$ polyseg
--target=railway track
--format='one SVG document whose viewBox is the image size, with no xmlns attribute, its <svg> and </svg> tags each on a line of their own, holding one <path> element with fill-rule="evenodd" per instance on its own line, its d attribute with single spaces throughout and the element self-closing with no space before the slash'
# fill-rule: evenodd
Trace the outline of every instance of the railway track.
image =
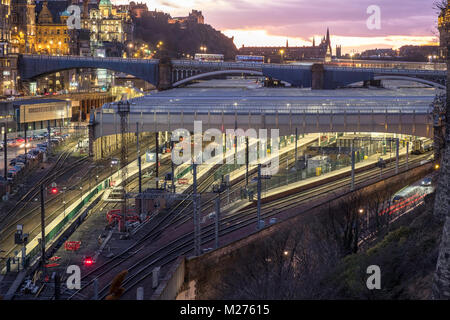
<svg viewBox="0 0 450 320">
<path fill-rule="evenodd" d="M 162 220 L 154 227 L 141 239 L 135 244 L 127 249 L 110 261 L 100 266 L 83 277 L 85 284 L 80 290 L 72 294 L 69 299 L 75 298 L 77 295 L 87 296 L 81 292 L 87 292 L 87 288 L 93 283 L 94 279 L 99 279 L 105 275 L 113 273 L 112 271 L 119 272 L 124 269 L 128 270 L 129 274 L 123 284 L 128 292 L 139 283 L 147 278 L 150 273 L 150 269 L 156 266 L 164 267 L 176 260 L 179 256 L 187 254 L 193 250 L 193 232 L 189 232 L 175 240 L 139 260 L 138 262 L 130 266 L 125 267 L 121 259 L 129 258 L 144 249 L 144 243 L 155 239 L 164 231 L 156 227 L 161 227 L 165 220 Z M 338 181 L 314 188 L 303 193 L 290 196 L 265 204 L 262 208 L 261 217 L 265 219 L 278 214 L 280 210 L 285 210 L 297 206 L 321 195 L 329 193 L 342 188 L 350 183 L 350 178 L 346 177 Z M 221 219 L 221 225 L 227 225 L 221 229 L 220 236 L 235 232 L 252 224 L 256 224 L 256 208 L 250 208 L 230 216 L 226 216 Z M 206 243 L 214 239 L 214 225 L 210 224 L 202 228 L 202 243 Z M 377 177 L 379 173 L 377 169 L 372 169 L 362 174 L 357 174 L 356 183 Z M 104 298 L 108 292 L 110 280 L 100 282 L 103 286 L 99 293 L 99 298 Z M 169 214 L 166 216 L 177 218 L 187 207 L 183 207 L 179 213 L 175 215 Z M 385 171 L 385 173 L 395 170 L 395 164 L 391 164 Z M 410 162 L 410 167 L 412 167 L 423 159 L 420 158 Z M 166 221 L 169 222 L 165 226 L 172 223 L 174 219 Z M 185 220 L 187 223 L 191 218 Z M 174 209 L 178 209 L 181 204 Z M 276 212 L 273 208 L 277 208 Z"/>
<path fill-rule="evenodd" d="M 40 185 L 49 183 L 57 177 L 66 173 L 87 160 L 87 157 L 81 158 L 74 162 L 71 167 L 65 168 L 64 167 L 66 161 L 72 153 L 72 146 L 59 155 L 55 163 L 49 171 L 52 172 L 48 175 L 43 177 L 35 183 L 33 187 L 22 196 L 17 202 L 14 207 L 10 209 L 6 215 L 1 218 L 0 222 L 0 226 L 2 230 L 6 227 L 11 226 L 9 225 L 14 224 L 18 221 L 10 222 L 6 221 L 17 216 L 24 211 L 27 207 L 40 192 Z M 4 238 L 3 232 L 0 236 L 0 240 Z M 7 225 L 5 227 L 5 223 L 8 223 Z"/>
<path fill-rule="evenodd" d="M 133 265 L 132 269 L 138 269 L 136 273 L 133 273 L 126 278 L 122 284 L 125 289 L 124 294 L 129 292 L 149 277 L 151 277 L 151 270 L 157 266 L 163 268 L 174 262 L 180 256 L 186 255 L 193 252 L 193 247 L 194 233 L 190 232 L 160 248 L 147 258 Z M 341 180 L 311 189 L 302 193 L 289 196 L 264 204 L 261 211 L 261 218 L 266 219 L 277 215 L 282 211 L 294 208 L 313 199 L 336 191 L 350 185 L 351 178 L 343 178 Z M 221 221 L 222 227 L 225 223 L 227 225 L 219 231 L 219 237 L 235 232 L 257 223 L 256 208 L 250 208 L 229 216 L 224 217 Z M 210 224 L 202 228 L 201 242 L 204 244 L 214 240 L 215 236 L 214 224 Z M 356 184 L 379 177 L 379 173 L 377 169 L 372 169 L 360 175 L 356 179 Z M 424 156 L 410 162 L 409 166 L 412 167 L 419 164 L 427 156 Z M 100 298 L 105 298 L 107 294 L 107 288 L 103 288 L 100 292 Z M 385 173 L 395 171 L 395 164 L 386 169 Z M 403 163 L 399 168 L 404 168 L 407 163 Z M 151 260 L 146 264 L 144 262 Z"/>
<path fill-rule="evenodd" d="M 112 271 L 122 270 L 123 261 L 124 257 L 129 257 L 138 253 L 139 251 L 139 247 L 145 245 L 148 241 L 149 243 L 158 238 L 165 229 L 167 227 L 178 217 L 189 208 L 191 201 L 186 199 L 181 201 L 167 213 L 156 216 L 155 219 L 149 221 L 148 223 L 152 223 L 148 232 L 134 244 L 119 254 L 82 277 L 82 282 L 86 283 L 82 288 L 70 295 L 69 300 L 81 295 L 84 296 L 83 292 L 87 291 L 96 278 L 100 278 L 104 276 L 109 276 L 107 282 L 112 281 L 111 274 L 116 274 Z M 206 177 L 207 178 L 199 180 L 198 191 L 200 192 L 204 192 L 212 182 L 213 178 L 213 174 Z M 188 196 L 192 194 L 192 185 L 186 191 Z M 218 171 L 218 168 L 212 170 Z"/>
</svg>

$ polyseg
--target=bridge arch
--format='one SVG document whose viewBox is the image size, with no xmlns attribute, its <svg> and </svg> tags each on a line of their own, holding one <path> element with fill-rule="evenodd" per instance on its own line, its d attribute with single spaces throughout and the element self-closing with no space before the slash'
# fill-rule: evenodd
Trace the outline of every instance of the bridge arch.
<svg viewBox="0 0 450 320">
<path fill-rule="evenodd" d="M 383 75 L 381 76 L 376 76 L 375 75 L 374 80 L 399 80 L 410 81 L 429 85 L 436 88 L 445 90 L 447 87 L 443 85 L 436 82 L 419 78 L 414 77 L 402 76 L 387 75 Z"/>
<path fill-rule="evenodd" d="M 194 75 L 182 80 L 176 82 L 171 86 L 176 87 L 177 87 L 188 83 L 195 80 L 203 79 L 209 77 L 218 75 L 239 74 L 256 75 L 263 76 L 263 73 L 259 71 L 249 70 L 245 70 L 233 69 L 231 70 L 224 70 L 208 72 Z"/>
</svg>

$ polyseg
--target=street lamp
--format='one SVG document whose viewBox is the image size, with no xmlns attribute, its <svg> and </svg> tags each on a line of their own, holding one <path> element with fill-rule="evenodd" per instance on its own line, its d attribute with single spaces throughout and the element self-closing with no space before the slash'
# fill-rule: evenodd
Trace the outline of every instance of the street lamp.
<svg viewBox="0 0 450 320">
<path fill-rule="evenodd" d="M 281 63 L 284 63 L 284 50 L 282 49 L 281 48 L 280 53 Z"/>
<path fill-rule="evenodd" d="M 352 66 L 354 66 L 354 52 L 351 52 L 350 55 L 352 62 Z"/>
<path fill-rule="evenodd" d="M 366 218 L 367 228 L 369 231 L 369 212 L 366 213 Z M 362 217 L 364 213 L 365 210 L 362 208 L 361 207 L 358 211 L 361 216 Z"/>
</svg>

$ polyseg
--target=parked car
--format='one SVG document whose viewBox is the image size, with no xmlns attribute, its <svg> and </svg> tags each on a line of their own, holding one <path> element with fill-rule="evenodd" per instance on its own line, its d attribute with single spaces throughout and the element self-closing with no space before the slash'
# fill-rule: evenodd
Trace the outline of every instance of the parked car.
<svg viewBox="0 0 450 320">
<path fill-rule="evenodd" d="M 43 151 L 39 151 L 41 150 L 37 148 L 33 148 L 33 149 L 29 151 L 29 154 L 31 154 L 35 156 L 37 156 Z"/>
<path fill-rule="evenodd" d="M 25 167 L 25 164 L 21 162 L 17 162 L 14 166 L 15 167 L 22 169 Z"/>
<path fill-rule="evenodd" d="M 27 153 L 27 159 L 36 159 L 37 157 L 38 156 L 32 153 Z"/>
<path fill-rule="evenodd" d="M 432 179 L 431 177 L 427 177 L 425 178 L 421 181 L 421 185 L 424 186 L 431 186 L 432 184 Z"/>
<path fill-rule="evenodd" d="M 48 144 L 46 141 L 45 143 L 41 143 L 36 145 L 37 148 L 47 148 Z"/>
</svg>

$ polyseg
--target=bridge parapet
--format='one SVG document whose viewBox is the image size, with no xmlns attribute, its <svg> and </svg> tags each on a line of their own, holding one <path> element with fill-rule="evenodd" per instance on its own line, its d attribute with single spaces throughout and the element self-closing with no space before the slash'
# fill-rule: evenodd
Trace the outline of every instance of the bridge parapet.
<svg viewBox="0 0 450 320">
<path fill-rule="evenodd" d="M 96 68 L 107 69 L 132 75 L 144 80 L 154 85 L 158 85 L 158 68 L 159 60 L 139 59 L 109 58 L 74 56 L 59 56 L 37 55 L 19 55 L 19 71 L 22 79 L 28 80 L 33 79 L 39 76 L 73 68 Z"/>
<path fill-rule="evenodd" d="M 403 77 L 402 80 L 408 80 L 417 81 L 441 88 L 445 85 L 446 71 L 437 69 L 432 70 L 407 68 L 350 67 L 322 64 L 323 72 L 323 85 L 316 86 L 317 82 L 312 80 L 317 69 L 313 69 L 313 63 L 293 64 L 263 64 L 239 62 L 206 62 L 191 60 L 172 60 L 170 65 L 159 60 L 87 57 L 75 56 L 19 55 L 18 67 L 21 78 L 26 81 L 42 75 L 74 68 L 97 68 L 108 69 L 129 74 L 144 80 L 160 88 L 166 89 L 170 87 L 169 83 L 186 83 L 192 80 L 199 79 L 201 74 L 207 77 L 218 71 L 225 71 L 217 74 L 236 73 L 243 71 L 262 75 L 289 83 L 297 87 L 309 87 L 328 89 L 343 87 L 356 82 L 370 81 L 375 79 L 380 80 L 379 76 L 394 76 Z M 161 66 L 164 70 L 160 71 Z"/>
</svg>

